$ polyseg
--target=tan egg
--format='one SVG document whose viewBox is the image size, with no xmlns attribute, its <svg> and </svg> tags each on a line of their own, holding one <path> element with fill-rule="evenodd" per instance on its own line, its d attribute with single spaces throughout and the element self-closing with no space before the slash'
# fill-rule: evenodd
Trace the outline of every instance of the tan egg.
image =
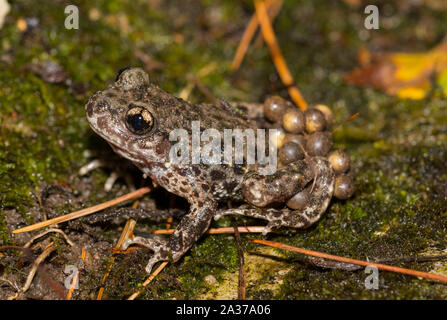
<svg viewBox="0 0 447 320">
<path fill-rule="evenodd" d="M 286 165 L 292 162 L 303 159 L 305 155 L 304 154 L 303 149 L 299 145 L 294 142 L 288 142 L 283 145 L 279 151 L 279 158 L 282 165 Z"/>
<path fill-rule="evenodd" d="M 333 123 L 333 114 L 331 109 L 327 106 L 323 104 L 319 104 L 315 106 L 315 110 L 316 109 L 322 112 L 324 115 L 326 123 L 326 128 L 329 128 Z"/>
<path fill-rule="evenodd" d="M 347 172 L 350 168 L 350 159 L 349 155 L 345 152 L 341 150 L 335 150 L 329 154 L 328 159 L 332 166 L 336 174 L 337 173 L 338 174 Z"/>
<path fill-rule="evenodd" d="M 304 112 L 305 120 L 306 125 L 305 126 L 308 133 L 318 132 L 319 131 L 323 131 L 326 127 L 326 122 L 324 114 L 319 110 L 312 108 L 308 109 Z"/>
<path fill-rule="evenodd" d="M 306 143 L 306 150 L 309 155 L 314 156 L 326 156 L 329 152 L 333 144 L 332 135 L 330 132 L 315 132 L 307 136 Z"/>
<path fill-rule="evenodd" d="M 339 199 L 341 200 L 345 200 L 349 198 L 353 195 L 355 191 L 355 187 L 354 182 L 351 176 L 346 174 L 342 174 L 338 176 L 337 176 L 335 180 L 334 196 Z"/>
<path fill-rule="evenodd" d="M 268 98 L 267 98 L 264 103 L 264 115 L 268 120 L 273 122 L 277 122 L 281 121 L 283 116 L 287 111 L 288 109 L 292 107 L 291 103 L 287 101 L 279 96 L 272 96 Z"/>
<path fill-rule="evenodd" d="M 282 124 L 285 130 L 290 133 L 297 134 L 303 133 L 303 132 L 305 128 L 305 119 L 304 114 L 301 110 L 297 109 L 291 109 L 284 114 L 282 118 Z"/>
<path fill-rule="evenodd" d="M 276 125 L 271 129 L 276 129 L 276 135 L 272 136 L 269 141 L 274 145 L 275 145 L 277 149 L 280 149 L 284 144 L 285 139 L 286 135 L 284 128 L 283 129 L 280 125 Z M 269 136 L 270 138 L 270 133 Z"/>
</svg>

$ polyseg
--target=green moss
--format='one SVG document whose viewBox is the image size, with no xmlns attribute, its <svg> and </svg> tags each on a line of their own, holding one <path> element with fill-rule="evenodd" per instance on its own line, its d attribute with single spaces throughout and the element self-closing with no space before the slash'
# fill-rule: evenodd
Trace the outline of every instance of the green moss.
<svg viewBox="0 0 447 320">
<path fill-rule="evenodd" d="M 7 231 L 5 215 L 2 213 L 0 213 L 0 245 L 7 245 L 11 243 L 11 241 L 9 233 Z"/>
</svg>

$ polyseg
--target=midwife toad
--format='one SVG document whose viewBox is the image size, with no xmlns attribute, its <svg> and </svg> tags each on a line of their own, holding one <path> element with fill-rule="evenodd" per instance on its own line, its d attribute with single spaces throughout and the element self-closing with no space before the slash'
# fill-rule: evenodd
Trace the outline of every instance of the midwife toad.
<svg viewBox="0 0 447 320">
<path fill-rule="evenodd" d="M 171 147 L 177 142 L 169 140 L 169 135 L 172 130 L 181 128 L 191 132 L 192 121 L 200 121 L 200 129 L 213 128 L 221 132 L 225 129 L 256 129 L 256 122 L 248 120 L 225 102 L 218 105 L 202 104 L 194 105 L 165 92 L 155 85 L 149 82 L 149 77 L 141 68 L 129 68 L 119 74 L 115 83 L 103 91 L 98 92 L 91 97 L 86 105 L 86 114 L 92 129 L 109 143 L 115 152 L 131 161 L 146 175 L 159 185 L 178 196 L 186 198 L 190 205 L 189 211 L 181 220 L 175 231 L 166 242 L 153 238 L 135 237 L 124 244 L 125 249 L 132 244 L 140 244 L 154 251 L 145 270 L 149 273 L 156 262 L 169 260 L 178 261 L 209 227 L 213 218 L 231 214 L 243 215 L 268 220 L 265 233 L 272 227 L 281 226 L 300 228 L 307 227 L 317 221 L 327 208 L 334 191 L 334 172 L 327 159 L 320 157 L 307 157 L 277 169 L 275 173 L 270 175 L 260 175 L 255 166 L 212 164 L 186 164 L 170 162 L 169 154 Z M 310 195 L 303 209 L 297 210 L 282 207 L 278 209 L 277 204 L 283 204 L 302 190 L 308 190 Z M 218 211 L 218 203 L 229 200 L 246 201 L 251 205 Z"/>
</svg>

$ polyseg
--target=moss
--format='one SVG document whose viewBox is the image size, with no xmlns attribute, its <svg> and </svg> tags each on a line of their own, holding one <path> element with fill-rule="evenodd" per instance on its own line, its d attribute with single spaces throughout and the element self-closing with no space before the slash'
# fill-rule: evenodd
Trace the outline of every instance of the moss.
<svg viewBox="0 0 447 320">
<path fill-rule="evenodd" d="M 0 245 L 7 245 L 11 243 L 11 239 L 9 234 L 7 231 L 5 215 L 2 213 L 0 213 Z"/>
<path fill-rule="evenodd" d="M 179 277 L 186 292 L 186 298 L 194 298 L 195 295 L 203 293 L 211 287 L 204 280 L 205 276 L 211 274 L 219 281 L 222 279 L 224 272 L 233 272 L 237 270 L 238 262 L 238 256 L 234 238 L 223 235 L 215 237 L 208 237 L 194 246 L 190 256 L 184 258 L 184 263 L 181 268 L 182 275 Z"/>
</svg>

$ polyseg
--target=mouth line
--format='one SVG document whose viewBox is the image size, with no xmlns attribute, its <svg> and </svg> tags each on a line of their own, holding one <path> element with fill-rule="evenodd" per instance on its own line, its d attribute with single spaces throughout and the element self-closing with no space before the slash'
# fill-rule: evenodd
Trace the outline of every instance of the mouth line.
<svg viewBox="0 0 447 320">
<path fill-rule="evenodd" d="M 122 151 L 120 152 L 128 151 L 128 150 L 121 147 L 120 146 L 120 145 L 124 145 L 124 141 L 120 139 L 117 139 L 120 141 L 116 141 L 113 137 L 114 137 L 118 136 L 114 133 L 112 134 L 109 132 L 111 131 L 106 128 L 106 130 L 99 130 L 93 123 L 94 118 L 90 118 L 86 119 L 88 120 L 90 126 L 94 133 L 101 137 L 103 139 L 113 148 Z M 105 131 L 106 133 L 103 132 Z"/>
<path fill-rule="evenodd" d="M 114 152 L 127 159 L 133 162 L 136 161 L 140 162 L 142 159 L 140 154 L 131 148 L 128 147 L 124 139 L 111 139 L 112 135 L 109 135 L 98 133 L 95 129 L 94 131 L 110 145 Z"/>
</svg>

